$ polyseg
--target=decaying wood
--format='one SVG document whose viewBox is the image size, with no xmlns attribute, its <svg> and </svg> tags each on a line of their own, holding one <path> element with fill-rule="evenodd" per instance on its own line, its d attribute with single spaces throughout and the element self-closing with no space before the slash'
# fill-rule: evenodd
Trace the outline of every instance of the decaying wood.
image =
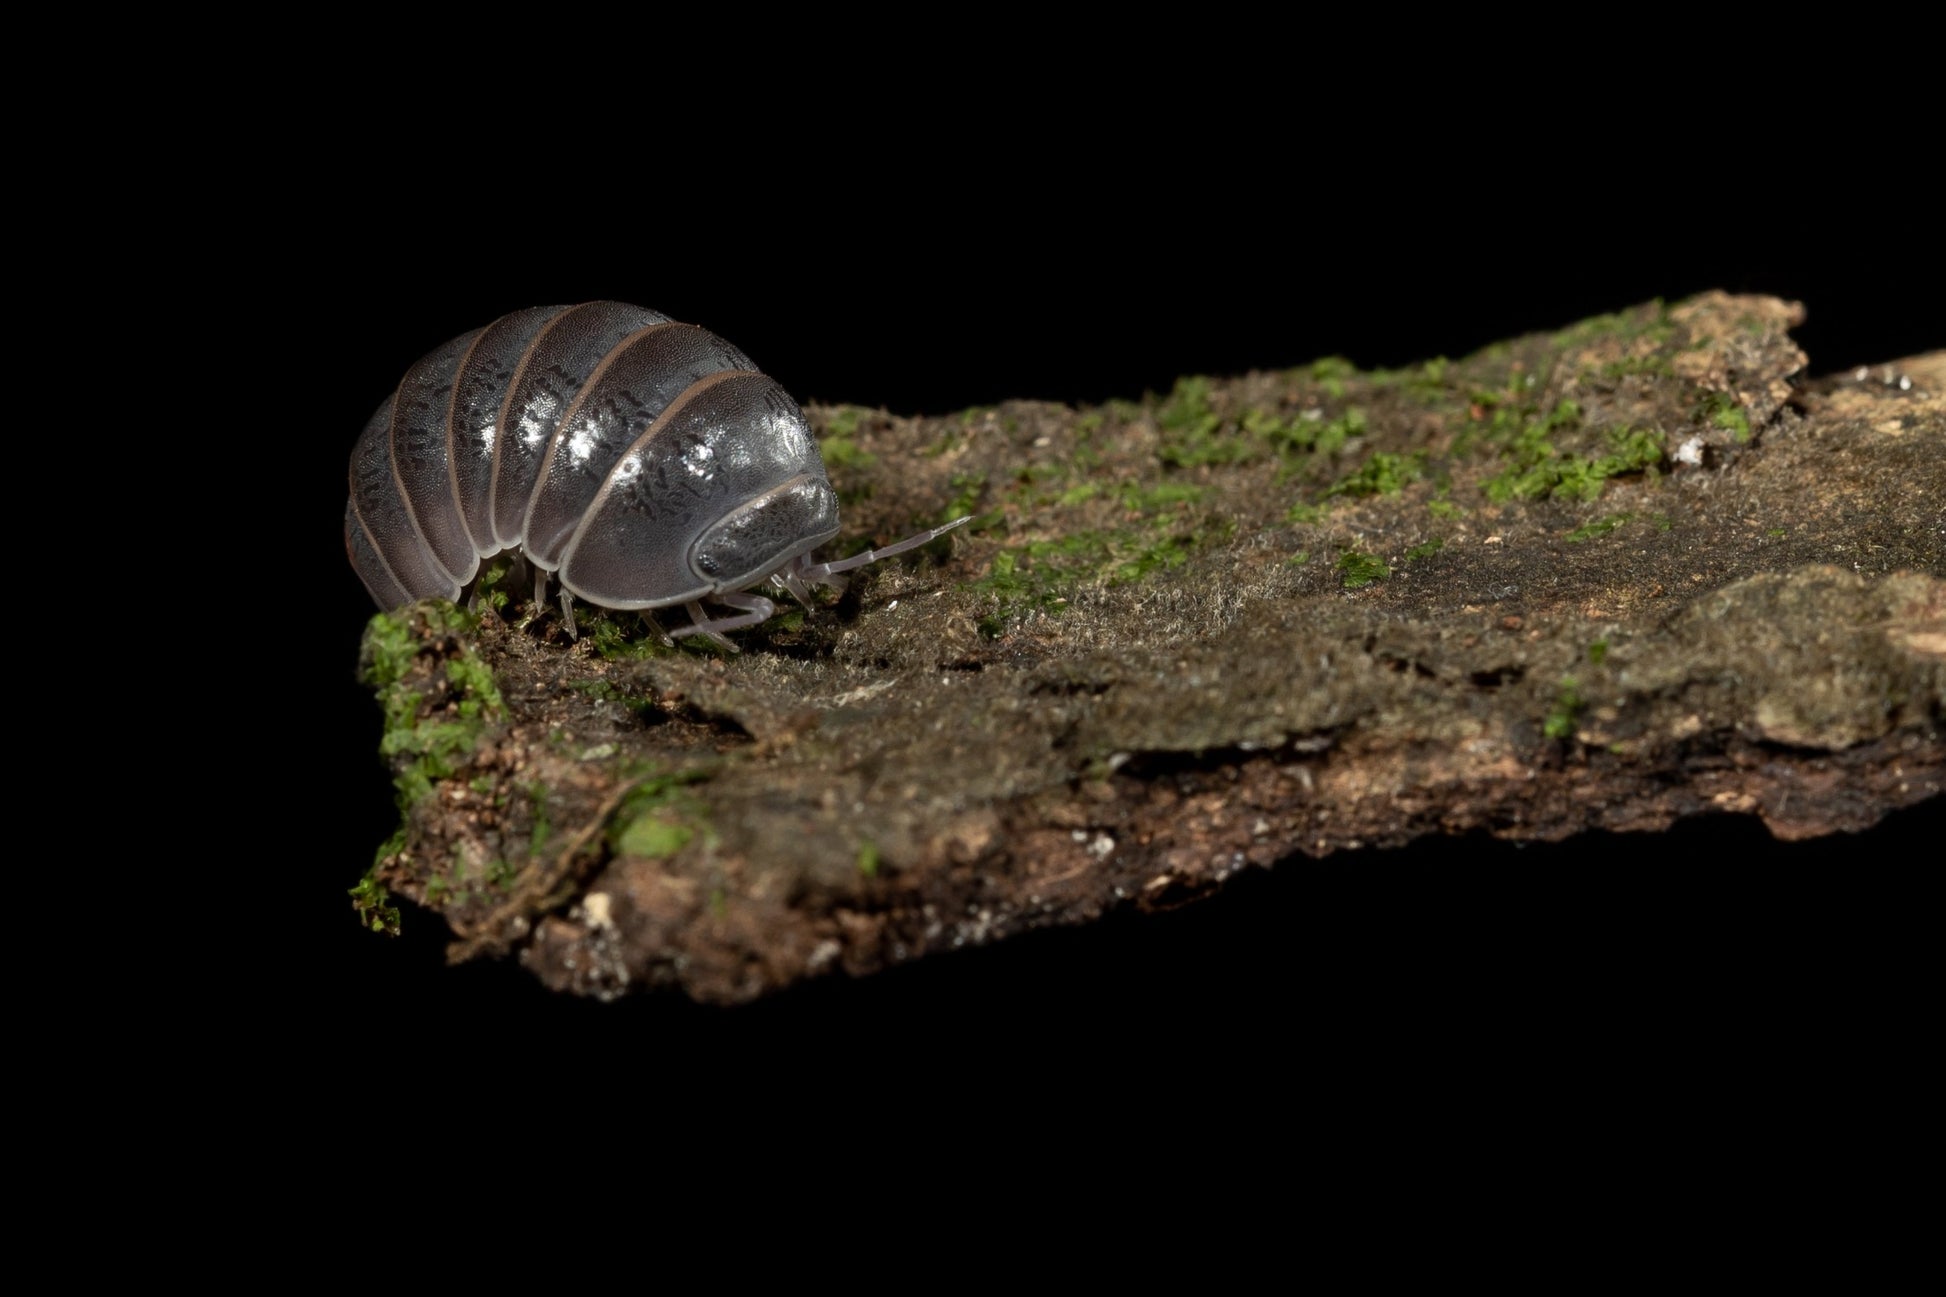
<svg viewBox="0 0 1946 1297">
<path fill-rule="evenodd" d="M 430 603 L 393 619 L 390 665 L 377 671 L 410 801 L 403 843 L 379 862 L 375 881 L 449 919 L 458 957 L 513 953 L 548 986 L 598 997 L 670 985 L 701 1001 L 741 1002 L 810 976 L 855 975 L 1043 926 L 1085 923 L 1119 907 L 1171 908 L 1279 860 L 1478 829 L 1513 839 L 1554 839 L 1592 828 L 1651 831 L 1702 811 L 1758 815 L 1781 838 L 1859 829 L 1940 791 L 1946 772 L 1946 352 L 1811 382 L 1790 333 L 1794 304 L 1713 294 L 1669 309 L 1651 306 L 1404 373 L 1356 374 L 1330 363 L 1181 387 L 1171 397 L 1092 411 L 1023 402 L 932 421 L 841 409 L 813 409 L 845 507 L 845 539 L 900 536 L 957 508 L 984 515 L 966 534 L 861 579 L 842 601 L 744 636 L 738 656 L 663 647 L 652 628 L 625 617 L 569 643 L 554 614 L 464 617 Z M 492 672 L 497 699 L 472 684 L 471 662 Z"/>
</svg>

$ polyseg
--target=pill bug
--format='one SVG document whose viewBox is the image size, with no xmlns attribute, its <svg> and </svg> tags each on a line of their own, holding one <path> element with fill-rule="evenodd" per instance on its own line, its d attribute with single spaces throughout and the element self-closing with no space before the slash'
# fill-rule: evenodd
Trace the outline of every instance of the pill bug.
<svg viewBox="0 0 1946 1297">
<path fill-rule="evenodd" d="M 445 344 L 416 362 L 369 421 L 352 454 L 345 531 L 348 557 L 377 605 L 389 610 L 432 595 L 457 600 L 488 557 L 513 549 L 536 569 L 535 603 L 543 604 L 548 573 L 558 574 L 566 626 L 574 634 L 571 595 L 607 608 L 641 610 L 685 605 L 692 622 L 668 633 L 711 637 L 766 621 L 776 605 L 749 589 L 768 580 L 806 605 L 815 584 L 843 590 L 843 572 L 926 543 L 969 520 L 965 518 L 839 562 L 815 563 L 810 552 L 839 533 L 838 503 L 811 431 L 795 401 L 734 346 L 706 330 L 634 305 L 604 301 L 515 311 Z M 706 599 L 733 611 L 713 616 Z"/>
</svg>

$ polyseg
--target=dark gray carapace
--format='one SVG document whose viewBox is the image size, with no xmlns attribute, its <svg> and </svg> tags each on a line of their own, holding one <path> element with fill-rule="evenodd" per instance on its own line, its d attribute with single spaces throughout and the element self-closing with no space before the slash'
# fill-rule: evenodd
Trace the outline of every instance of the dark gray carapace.
<svg viewBox="0 0 1946 1297">
<path fill-rule="evenodd" d="M 774 613 L 772 601 L 745 591 L 769 579 L 807 604 L 811 585 L 843 586 L 842 572 L 927 542 L 966 522 L 966 518 L 837 563 L 814 563 L 809 553 L 839 532 L 838 503 L 808 425 L 794 400 L 735 347 L 707 331 L 625 303 L 595 302 L 517 311 L 446 344 L 416 362 L 368 424 L 351 457 L 345 543 L 353 565 L 379 607 L 391 609 L 431 595 L 457 600 L 486 558 L 515 547 L 538 571 L 536 597 L 542 599 L 546 573 L 558 573 L 570 632 L 574 629 L 569 593 L 603 607 L 644 610 L 685 604 L 693 621 L 670 635 L 717 634 L 759 623 Z M 713 618 L 701 605 L 706 598 L 736 611 Z"/>
</svg>

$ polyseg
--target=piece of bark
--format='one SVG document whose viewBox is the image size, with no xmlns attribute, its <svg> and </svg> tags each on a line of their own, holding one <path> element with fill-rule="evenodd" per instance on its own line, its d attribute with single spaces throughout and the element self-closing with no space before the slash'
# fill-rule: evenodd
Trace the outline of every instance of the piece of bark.
<svg viewBox="0 0 1946 1297">
<path fill-rule="evenodd" d="M 1864 827 L 1941 789 L 1946 688 L 1946 353 L 1804 383 L 1795 304 L 1712 293 L 1668 309 L 1654 304 L 1407 371 L 1360 373 L 1332 360 L 1233 380 L 1185 380 L 1169 397 L 1084 411 L 1027 402 L 921 421 L 847 408 L 812 410 L 855 549 L 972 510 L 981 520 L 916 559 L 865 570 L 842 601 L 744 633 L 739 656 L 667 646 L 636 618 L 583 609 L 583 638 L 570 644 L 552 612 L 522 624 L 430 603 L 374 621 L 365 646 L 407 812 L 359 899 L 381 927 L 390 890 L 446 917 L 458 958 L 515 953 L 548 986 L 602 997 L 669 984 L 702 1001 L 744 1001 L 812 975 L 858 974 L 1041 926 L 1087 922 L 1125 904 L 1160 909 L 1208 894 L 1239 869 L 1472 828 L 1515 839 L 1559 838 L 1585 829 L 1653 830 L 1706 810 L 1755 814 L 1786 839 Z"/>
</svg>

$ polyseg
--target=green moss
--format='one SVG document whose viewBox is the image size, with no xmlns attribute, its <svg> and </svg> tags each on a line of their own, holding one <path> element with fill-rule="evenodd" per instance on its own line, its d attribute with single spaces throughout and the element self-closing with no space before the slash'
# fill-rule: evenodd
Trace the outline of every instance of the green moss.
<svg viewBox="0 0 1946 1297">
<path fill-rule="evenodd" d="M 1636 429 L 1611 429 L 1604 434 L 1611 450 L 1605 455 L 1587 458 L 1563 457 L 1544 437 L 1524 434 L 1508 449 L 1509 467 L 1482 482 L 1483 493 L 1497 504 L 1513 499 L 1541 499 L 1550 497 L 1586 501 L 1599 498 L 1609 477 L 1648 470 L 1659 464 L 1663 451 L 1661 437 L 1649 431 Z"/>
<path fill-rule="evenodd" d="M 400 913 L 396 906 L 389 904 L 389 891 L 368 874 L 348 891 L 361 923 L 373 931 L 384 935 L 397 936 L 400 931 Z"/>
<path fill-rule="evenodd" d="M 953 474 L 949 479 L 948 485 L 954 494 L 941 515 L 941 524 L 972 514 L 985 494 L 988 478 L 985 472 L 966 472 Z"/>
<path fill-rule="evenodd" d="M 1309 562 L 1311 555 L 1310 550 L 1299 550 L 1286 559 L 1286 563 L 1293 566 L 1301 566 Z"/>
<path fill-rule="evenodd" d="M 1321 522 L 1329 512 L 1325 505 L 1300 502 L 1291 506 L 1287 511 L 1286 516 L 1289 521 L 1295 524 L 1306 525 Z"/>
<path fill-rule="evenodd" d="M 694 768 L 650 774 L 642 779 L 622 801 L 610 823 L 608 834 L 611 846 L 623 854 L 660 859 L 673 855 L 702 832 L 708 842 L 715 839 L 708 826 L 708 808 L 686 788 L 709 777 L 706 769 Z"/>
<path fill-rule="evenodd" d="M 1157 407 L 1156 420 L 1162 438 L 1157 457 L 1167 466 L 1178 467 L 1241 463 L 1253 457 L 1258 448 L 1253 440 L 1224 429 L 1224 421 L 1211 406 L 1211 381 L 1204 376 L 1180 378 L 1169 396 Z"/>
<path fill-rule="evenodd" d="M 863 407 L 852 405 L 835 408 L 825 422 L 825 438 L 835 438 L 846 439 L 854 437 L 865 419 L 872 413 Z"/>
<path fill-rule="evenodd" d="M 1346 358 L 1334 355 L 1315 360 L 1309 366 L 1297 371 L 1298 375 L 1319 387 L 1334 400 L 1343 400 L 1347 390 L 1346 382 L 1358 374 L 1357 368 Z"/>
<path fill-rule="evenodd" d="M 648 858 L 665 858 L 673 855 L 691 840 L 694 832 L 685 825 L 667 822 L 651 816 L 643 816 L 633 821 L 620 835 L 617 846 L 624 854 Z"/>
<path fill-rule="evenodd" d="M 1157 424 L 1165 432 L 1182 432 L 1196 429 L 1211 430 L 1219 420 L 1210 405 L 1211 380 L 1203 375 L 1179 378 L 1169 396 L 1157 408 Z"/>
<path fill-rule="evenodd" d="M 1065 506 L 1074 506 L 1085 502 L 1093 498 L 1101 492 L 1102 488 L 1098 483 L 1088 482 L 1068 489 L 1056 497 L 1056 503 Z"/>
<path fill-rule="evenodd" d="M 495 890 L 504 893 L 511 891 L 520 873 L 520 866 L 505 859 L 498 858 L 488 863 L 485 882 Z"/>
<path fill-rule="evenodd" d="M 1632 520 L 1633 515 L 1625 512 L 1606 515 L 1583 525 L 1566 534 L 1565 540 L 1569 543 L 1577 543 L 1608 534 Z"/>
<path fill-rule="evenodd" d="M 1577 727 L 1576 722 L 1579 713 L 1585 705 L 1574 676 L 1563 676 L 1559 683 L 1553 704 L 1543 723 L 1543 732 L 1549 739 L 1567 739 L 1573 736 Z"/>
<path fill-rule="evenodd" d="M 446 662 L 446 675 L 456 701 L 456 709 L 464 720 L 505 713 L 504 703 L 491 672 L 480 659 L 469 650 Z"/>
<path fill-rule="evenodd" d="M 649 615 L 616 610 L 596 609 L 581 620 L 582 639 L 591 644 L 597 656 L 610 661 L 630 661 L 666 655 L 677 651 L 663 643 L 663 634 Z"/>
<path fill-rule="evenodd" d="M 1674 377 L 1674 369 L 1667 355 L 1658 352 L 1647 355 L 1627 357 L 1606 362 L 1589 372 L 1591 376 L 1606 381 L 1613 382 L 1625 377 L 1637 375 L 1648 375 L 1660 377 Z"/>
<path fill-rule="evenodd" d="M 1359 469 L 1339 480 L 1323 492 L 1328 497 L 1340 495 L 1369 496 L 1399 494 L 1406 484 L 1419 479 L 1423 474 L 1424 454 L 1400 455 L 1379 451 L 1371 454 Z"/>
<path fill-rule="evenodd" d="M 1440 538 L 1434 538 L 1417 545 L 1413 546 L 1404 553 L 1402 561 L 1408 563 L 1437 554 L 1443 549 L 1444 541 Z"/>
<path fill-rule="evenodd" d="M 368 685 L 381 690 L 388 688 L 402 679 L 416 660 L 419 650 L 419 642 L 413 626 L 413 608 L 406 608 L 393 612 L 377 614 L 368 622 L 361 645 L 360 679 Z"/>
<path fill-rule="evenodd" d="M 1446 520 L 1454 519 L 1460 517 L 1463 511 L 1455 504 L 1448 500 L 1435 499 L 1428 502 L 1427 509 L 1434 517 Z"/>
<path fill-rule="evenodd" d="M 1081 585 L 1094 581 L 1113 586 L 1140 581 L 1156 572 L 1181 566 L 1196 550 L 1229 540 L 1235 524 L 1225 519 L 1192 520 L 1175 511 L 1145 520 L 1145 524 L 1111 530 L 1078 530 L 1056 540 L 1030 541 L 995 554 L 986 575 L 968 584 L 969 591 L 994 599 L 994 610 L 978 623 L 984 635 L 999 637 L 1013 618 L 1034 613 L 1058 614 Z"/>
<path fill-rule="evenodd" d="M 1349 550 L 1340 557 L 1337 565 L 1341 576 L 1341 584 L 1345 590 L 1359 589 L 1385 579 L 1391 575 L 1391 568 L 1377 556 Z"/>
<path fill-rule="evenodd" d="M 1449 393 L 1448 376 L 1451 363 L 1445 356 L 1439 356 L 1410 369 L 1382 371 L 1372 376 L 1378 386 L 1397 388 L 1424 406 L 1444 402 Z"/>
<path fill-rule="evenodd" d="M 1582 408 L 1572 399 L 1563 399 L 1543 414 L 1532 401 L 1531 394 L 1518 386 L 1503 392 L 1477 390 L 1471 394 L 1471 405 L 1481 416 L 1456 434 L 1450 450 L 1457 456 L 1480 446 L 1493 451 L 1508 461 L 1512 472 L 1526 469 L 1554 454 L 1554 434 L 1580 427 Z"/>
<path fill-rule="evenodd" d="M 1744 443 L 1750 440 L 1751 430 L 1747 415 L 1733 394 L 1725 392 L 1712 392 L 1707 395 L 1699 407 L 1699 417 L 1707 421 L 1713 427 L 1730 432 L 1737 443 Z"/>
<path fill-rule="evenodd" d="M 488 565 L 480 574 L 475 584 L 475 599 L 498 612 L 503 611 L 511 600 L 506 590 L 500 588 L 512 570 L 512 561 L 503 560 Z"/>
<path fill-rule="evenodd" d="M 653 696 L 628 692 L 618 688 L 606 680 L 575 680 L 567 682 L 567 687 L 597 700 L 614 702 L 637 716 L 647 716 L 656 711 L 658 703 Z"/>
<path fill-rule="evenodd" d="M 867 472 L 876 462 L 876 458 L 848 440 L 835 439 L 824 443 L 822 448 L 825 466 L 838 479 L 833 483 L 841 505 L 854 505 L 873 498 L 874 485 Z"/>
<path fill-rule="evenodd" d="M 827 469 L 842 473 L 864 471 L 877 463 L 877 457 L 862 449 L 850 436 L 833 434 L 820 443 L 820 452 Z"/>
<path fill-rule="evenodd" d="M 361 652 L 361 676 L 375 691 L 385 720 L 379 750 L 392 766 L 399 805 L 402 811 L 431 793 L 433 782 L 456 774 L 476 749 L 486 724 L 504 717 L 505 707 L 491 672 L 459 635 L 477 625 L 476 621 L 447 603 L 430 601 L 393 613 L 379 614 L 369 622 Z M 441 697 L 430 697 L 409 685 L 421 652 L 435 652 L 450 651 L 441 671 L 448 685 Z"/>
<path fill-rule="evenodd" d="M 1110 584 L 1124 584 L 1138 582 L 1154 572 L 1178 567 L 1187 562 L 1193 547 L 1181 537 L 1165 536 L 1138 547 L 1110 568 Z"/>
<path fill-rule="evenodd" d="M 1606 639 L 1594 641 L 1588 648 L 1588 658 L 1591 664 L 1598 667 L 1605 663 L 1610 648 Z"/>
<path fill-rule="evenodd" d="M 1352 408 L 1336 419 L 1317 422 L 1300 422 L 1296 429 L 1308 439 L 1293 443 L 1291 449 L 1307 450 L 1321 456 L 1334 456 L 1352 439 L 1363 436 L 1367 430 L 1367 417 L 1362 409 Z"/>
<path fill-rule="evenodd" d="M 881 861 L 879 850 L 875 843 L 867 839 L 860 842 L 856 859 L 856 867 L 862 876 L 869 879 L 877 877 Z"/>
<path fill-rule="evenodd" d="M 531 819 L 531 824 L 527 854 L 530 859 L 537 858 L 545 853 L 548 840 L 551 835 L 551 819 L 548 806 L 548 790 L 545 784 L 536 782 L 524 786 L 523 791 L 528 799 Z"/>
<path fill-rule="evenodd" d="M 1556 345 L 1562 347 L 1578 347 L 1605 338 L 1631 339 L 1646 338 L 1653 345 L 1660 346 L 1672 337 L 1676 327 L 1669 307 L 1659 298 L 1643 306 L 1626 311 L 1591 317 L 1571 325 L 1554 335 Z"/>
</svg>

